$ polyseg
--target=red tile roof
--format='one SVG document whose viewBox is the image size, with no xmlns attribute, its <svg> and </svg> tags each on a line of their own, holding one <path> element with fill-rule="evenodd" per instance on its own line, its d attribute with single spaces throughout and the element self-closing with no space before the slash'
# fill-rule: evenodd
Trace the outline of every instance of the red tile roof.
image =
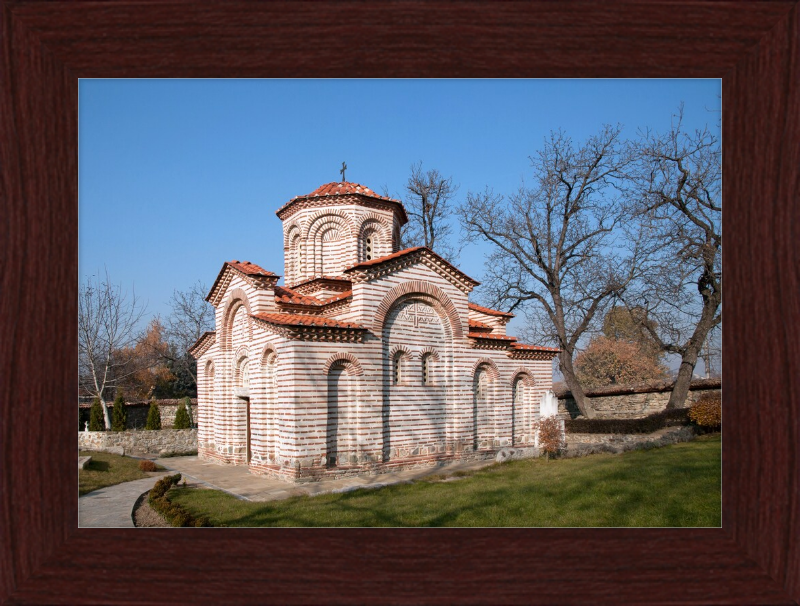
<svg viewBox="0 0 800 606">
<path fill-rule="evenodd" d="M 398 258 L 417 253 L 426 253 L 431 255 L 450 268 L 459 275 L 466 281 L 476 285 L 481 284 L 473 279 L 451 264 L 429 248 L 422 246 L 420 247 L 414 247 L 402 250 L 373 260 L 362 262 L 344 270 L 344 273 L 365 269 L 377 266 Z"/>
<path fill-rule="evenodd" d="M 514 317 L 514 313 L 504 312 L 484 307 L 483 307 L 471 302 L 468 303 L 468 308 L 488 315 L 498 316 L 505 317 Z"/>
<path fill-rule="evenodd" d="M 278 286 L 274 286 L 275 300 L 280 303 L 310 306 L 322 306 L 342 300 L 352 296 L 352 290 L 339 293 L 325 299 L 320 299 L 313 296 L 303 295 L 289 288 Z"/>
<path fill-rule="evenodd" d="M 524 350 L 528 350 L 548 352 L 555 352 L 557 353 L 561 351 L 559 348 L 554 348 L 542 346 L 525 344 L 519 343 L 514 343 L 512 347 L 515 349 Z"/>
<path fill-rule="evenodd" d="M 378 194 L 366 186 L 357 183 L 345 182 L 332 182 L 320 186 L 311 193 L 294 197 L 288 202 L 279 208 L 276 212 L 279 217 L 281 213 L 298 200 L 311 199 L 320 197 L 346 195 L 358 195 L 399 205 L 399 209 L 404 223 L 408 220 L 404 207 L 401 201 Z"/>
<path fill-rule="evenodd" d="M 469 319 L 468 322 L 469 328 L 472 329 L 491 331 L 494 329 L 492 327 L 482 322 L 475 320 Z"/>
<path fill-rule="evenodd" d="M 321 316 L 314 316 L 295 314 L 269 313 L 259 313 L 257 314 L 252 314 L 252 317 L 269 323 L 284 326 L 299 326 L 322 327 L 340 328 L 360 330 L 367 330 L 362 326 L 356 323 L 340 321 Z"/>
<path fill-rule="evenodd" d="M 227 264 L 247 275 L 262 276 L 276 276 L 275 273 L 268 271 L 253 263 L 246 261 L 239 262 L 238 260 L 228 261 Z"/>
<path fill-rule="evenodd" d="M 248 261 L 243 261 L 233 260 L 224 263 L 207 296 L 206 300 L 213 303 L 213 299 L 227 268 L 230 267 L 248 276 L 258 277 L 276 278 L 275 282 L 280 276 Z"/>
<path fill-rule="evenodd" d="M 400 201 L 384 196 L 380 195 L 369 188 L 360 184 L 349 182 L 333 182 L 322 185 L 312 192 L 304 196 L 296 196 L 299 198 L 307 198 L 320 196 L 359 194 L 379 199 L 395 202 Z"/>
<path fill-rule="evenodd" d="M 318 306 L 323 303 L 317 297 L 303 295 L 289 288 L 278 286 L 274 286 L 275 298 L 277 302 L 302 305 L 311 305 Z"/>
<path fill-rule="evenodd" d="M 504 335 L 487 333 L 480 333 L 470 332 L 466 335 L 470 338 L 481 339 L 488 339 L 502 341 L 516 341 L 516 337 Z"/>
<path fill-rule="evenodd" d="M 323 282 L 346 283 L 350 284 L 352 282 L 349 278 L 341 276 L 320 276 L 309 279 L 303 281 L 292 285 L 292 289 L 296 289 L 300 287 L 308 285 L 318 281 L 322 283 Z"/>
</svg>

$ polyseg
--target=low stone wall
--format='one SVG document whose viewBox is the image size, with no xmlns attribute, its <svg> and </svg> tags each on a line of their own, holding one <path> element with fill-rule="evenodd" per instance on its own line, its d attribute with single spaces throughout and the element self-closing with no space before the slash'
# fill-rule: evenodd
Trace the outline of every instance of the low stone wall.
<svg viewBox="0 0 800 606">
<path fill-rule="evenodd" d="M 634 449 L 643 445 L 660 446 L 691 440 L 697 435 L 694 428 L 689 426 L 668 427 L 649 434 L 592 434 L 566 433 L 566 456 L 573 457 L 605 452 L 616 453 Z"/>
<path fill-rule="evenodd" d="M 665 409 L 672 391 L 672 382 L 660 382 L 655 384 L 632 386 L 613 386 L 587 391 L 586 395 L 592 408 L 599 419 L 628 419 L 643 418 L 655 413 L 661 412 Z M 702 395 L 709 392 L 721 393 L 721 379 L 697 379 L 691 383 L 685 407 L 689 407 Z M 559 415 L 563 418 L 576 418 L 580 413 L 569 391 L 556 392 L 559 402 Z"/>
<path fill-rule="evenodd" d="M 78 442 L 80 450 L 111 452 L 121 453 L 158 454 L 189 454 L 197 451 L 197 429 L 186 429 L 180 430 L 164 429 L 151 431 L 146 430 L 138 431 L 112 432 L 78 432 Z"/>
</svg>

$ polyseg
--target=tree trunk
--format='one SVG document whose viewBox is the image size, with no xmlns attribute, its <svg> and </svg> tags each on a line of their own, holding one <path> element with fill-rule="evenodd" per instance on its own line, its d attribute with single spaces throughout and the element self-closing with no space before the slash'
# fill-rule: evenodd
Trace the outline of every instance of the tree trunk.
<svg viewBox="0 0 800 606">
<path fill-rule="evenodd" d="M 698 357 L 698 347 L 690 345 L 684 353 L 676 380 L 673 387 L 666 409 L 675 409 L 684 407 Z"/>
<path fill-rule="evenodd" d="M 561 368 L 566 383 L 579 410 L 583 416 L 589 419 L 595 418 L 595 414 L 588 403 L 583 390 L 575 375 L 572 358 L 569 352 L 563 350 L 559 355 L 561 364 Z"/>
<path fill-rule="evenodd" d="M 103 411 L 105 428 L 108 432 L 112 428 L 111 419 L 108 407 L 106 402 L 103 397 L 100 397 L 101 406 Z"/>
</svg>

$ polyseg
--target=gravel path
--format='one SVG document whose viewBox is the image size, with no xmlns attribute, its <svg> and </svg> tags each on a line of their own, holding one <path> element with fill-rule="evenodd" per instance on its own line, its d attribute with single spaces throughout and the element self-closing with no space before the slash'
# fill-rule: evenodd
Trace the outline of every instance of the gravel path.
<svg viewBox="0 0 800 606">
<path fill-rule="evenodd" d="M 164 519 L 162 515 L 155 511 L 149 504 L 148 500 L 149 490 L 138 497 L 133 509 L 133 519 L 135 527 L 145 527 L 149 528 L 156 527 L 171 527 L 169 523 Z"/>
</svg>

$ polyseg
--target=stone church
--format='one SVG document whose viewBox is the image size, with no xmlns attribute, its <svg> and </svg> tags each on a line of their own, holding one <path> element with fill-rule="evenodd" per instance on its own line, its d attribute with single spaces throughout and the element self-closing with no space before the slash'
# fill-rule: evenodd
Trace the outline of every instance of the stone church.
<svg viewBox="0 0 800 606">
<path fill-rule="evenodd" d="M 505 333 L 511 314 L 470 303 L 468 294 L 479 283 L 424 246 L 399 250 L 399 231 L 408 219 L 402 203 L 354 183 L 335 181 L 285 203 L 276 213 L 283 224 L 285 287 L 277 284 L 280 276 L 246 260 L 225 262 L 206 299 L 215 307 L 215 331 L 204 334 L 189 351 L 198 361 L 198 452 L 201 459 L 249 467 L 251 472 L 297 481 L 435 465 L 452 460 L 494 457 L 500 448 L 512 447 L 522 456 L 534 454 L 533 422 L 538 418 L 540 397 L 552 388 L 552 360 L 559 350 L 521 343 Z"/>
</svg>

